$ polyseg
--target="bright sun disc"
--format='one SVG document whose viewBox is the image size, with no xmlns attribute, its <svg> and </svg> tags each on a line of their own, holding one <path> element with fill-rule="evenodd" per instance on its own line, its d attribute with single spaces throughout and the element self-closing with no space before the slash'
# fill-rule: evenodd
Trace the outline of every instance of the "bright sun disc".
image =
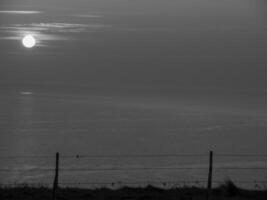
<svg viewBox="0 0 267 200">
<path fill-rule="evenodd" d="M 31 35 L 27 35 L 23 38 L 22 43 L 24 46 L 24 47 L 29 48 L 31 48 L 35 46 L 36 44 L 36 39 Z"/>
</svg>

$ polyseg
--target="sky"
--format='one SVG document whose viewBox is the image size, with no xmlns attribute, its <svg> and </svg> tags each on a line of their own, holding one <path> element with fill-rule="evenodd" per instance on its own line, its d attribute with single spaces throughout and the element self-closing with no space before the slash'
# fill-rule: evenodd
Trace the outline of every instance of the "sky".
<svg viewBox="0 0 267 200">
<path fill-rule="evenodd" d="M 2 90 L 13 91 L 46 91 L 109 95 L 135 97 L 151 96 L 162 99 L 194 101 L 225 106 L 262 109 L 266 107 L 267 92 L 266 65 L 267 60 L 266 53 L 267 46 L 266 21 L 266 3 L 260 0 L 254 1 L 248 0 L 224 1 L 196 0 L 168 1 L 152 0 L 142 1 L 110 0 L 79 0 L 75 1 L 69 0 L 42 1 L 38 0 L 24 0 L 18 1 L 1 1 L 0 10 L 0 48 L 1 56 L 0 79 L 0 86 Z M 32 49 L 26 49 L 22 44 L 22 38 L 28 34 L 34 35 L 38 44 Z"/>
<path fill-rule="evenodd" d="M 266 61 L 267 40 L 266 27 L 266 5 L 265 1 L 238 0 L 234 1 L 226 0 L 221 1 L 199 0 L 166 1 L 154 0 L 141 1 L 113 0 L 76 0 L 50 0 L 46 1 L 34 0 L 7 1 L 3 0 L 0 6 L 0 50 L 1 54 L 0 81 L 1 91 L 46 91 L 109 95 L 132 97 L 139 97 L 152 96 L 156 98 L 174 101 L 180 99 L 207 104 L 214 104 L 222 106 L 265 109 L 267 96 Z M 23 37 L 28 34 L 34 35 L 38 44 L 32 49 L 26 49 L 21 42 Z"/>
<path fill-rule="evenodd" d="M 222 91 L 231 91 L 260 92 L 265 94 L 267 82 L 266 75 L 266 17 L 265 13 L 266 5 L 264 1 L 239 0 L 235 1 L 223 0 L 224 1 L 196 0 L 168 1 L 150 0 L 144 1 L 110 0 L 91 1 L 81 0 L 76 1 L 64 0 L 49 1 L 34 0 L 26 0 L 18 1 L 12 0 L 10 1 L 1 1 L 0 10 L 1 76 L 1 85 L 20 85 L 32 86 L 52 84 L 57 85 L 81 85 L 95 89 L 112 90 L 144 90 L 159 93 L 165 91 L 175 92 L 179 89 L 184 90 L 193 89 L 195 93 L 203 90 Z M 37 45 L 34 49 L 28 50 L 21 46 L 21 40 L 25 34 L 34 34 L 37 40 Z"/>
</svg>

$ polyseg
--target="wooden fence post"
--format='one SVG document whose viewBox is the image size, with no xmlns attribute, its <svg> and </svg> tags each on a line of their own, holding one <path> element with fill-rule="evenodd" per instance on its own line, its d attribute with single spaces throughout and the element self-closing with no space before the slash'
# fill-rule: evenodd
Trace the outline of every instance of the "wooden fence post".
<svg viewBox="0 0 267 200">
<path fill-rule="evenodd" d="M 58 179 L 59 165 L 59 154 L 57 151 L 56 156 L 56 161 L 55 174 L 53 186 L 53 200 L 56 200 L 56 193 L 58 186 Z"/>
<path fill-rule="evenodd" d="M 209 156 L 209 169 L 208 176 L 207 191 L 207 199 L 209 199 L 211 194 L 212 186 L 212 180 L 213 164 L 213 151 L 210 151 Z"/>
</svg>

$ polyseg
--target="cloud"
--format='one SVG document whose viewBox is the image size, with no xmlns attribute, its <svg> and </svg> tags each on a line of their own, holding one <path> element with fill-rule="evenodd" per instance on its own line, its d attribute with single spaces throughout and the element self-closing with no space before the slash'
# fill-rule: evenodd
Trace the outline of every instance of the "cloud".
<svg viewBox="0 0 267 200">
<path fill-rule="evenodd" d="M 39 11 L 24 11 L 26 10 L 22 11 L 10 10 L 3 10 L 1 11 L 0 9 L 0 14 L 17 14 L 22 15 L 20 14 L 25 15 L 36 14 L 40 14 L 43 12 Z"/>
<path fill-rule="evenodd" d="M 15 24 L 11 26 L 0 27 L 0 29 L 10 31 L 38 31 L 54 33 L 62 33 L 60 32 L 68 33 L 72 33 L 83 32 L 90 29 L 90 30 L 97 29 L 103 27 L 103 25 L 99 24 L 82 24 L 62 23 L 33 23 L 31 24 Z"/>
<path fill-rule="evenodd" d="M 72 33 L 90 31 L 105 27 L 101 24 L 81 24 L 63 23 L 40 23 L 38 24 L 31 24 L 32 27 L 41 29 L 52 32 L 67 32 Z"/>
<path fill-rule="evenodd" d="M 91 14 L 76 14 L 71 16 L 74 16 L 72 17 L 85 18 L 103 18 L 103 15 Z"/>
<path fill-rule="evenodd" d="M 67 40 L 71 39 L 72 36 L 73 38 L 73 34 L 84 32 L 90 32 L 98 30 L 103 28 L 107 26 L 100 24 L 86 24 L 64 23 L 32 23 L 30 24 L 15 24 L 8 26 L 0 26 L 0 40 L 21 40 L 25 35 L 30 34 L 37 38 L 37 42 L 38 40 L 37 46 L 46 46 L 44 42 L 46 41 L 59 40 Z"/>
</svg>

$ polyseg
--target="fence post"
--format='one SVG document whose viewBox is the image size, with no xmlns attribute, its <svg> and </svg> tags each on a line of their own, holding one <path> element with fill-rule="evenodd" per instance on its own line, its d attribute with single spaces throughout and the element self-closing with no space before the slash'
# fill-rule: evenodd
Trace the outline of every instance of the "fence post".
<svg viewBox="0 0 267 200">
<path fill-rule="evenodd" d="M 211 194 L 212 184 L 212 180 L 213 164 L 213 151 L 210 151 L 209 156 L 209 169 L 208 176 L 207 191 L 207 199 L 209 199 Z"/>
<path fill-rule="evenodd" d="M 55 174 L 53 186 L 53 200 L 56 200 L 56 193 L 58 186 L 58 178 L 59 164 L 59 154 L 57 151 L 56 156 L 56 161 Z"/>
</svg>

